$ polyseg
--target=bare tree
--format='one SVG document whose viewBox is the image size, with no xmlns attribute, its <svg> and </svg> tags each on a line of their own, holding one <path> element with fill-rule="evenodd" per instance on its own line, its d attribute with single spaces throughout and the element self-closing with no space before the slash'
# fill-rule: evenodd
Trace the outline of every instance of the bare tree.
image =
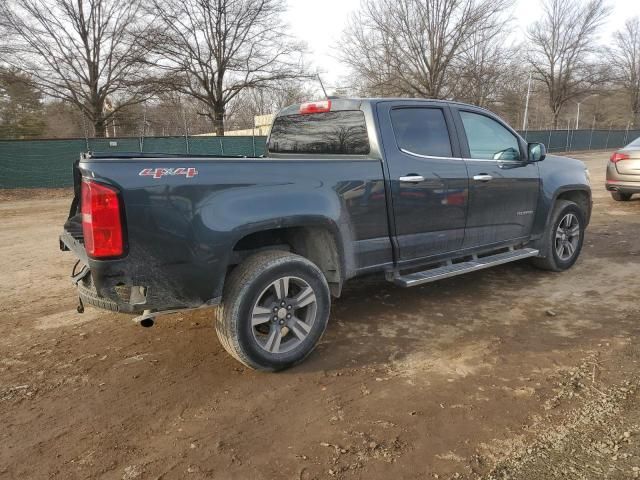
<svg viewBox="0 0 640 480">
<path fill-rule="evenodd" d="M 254 124 L 254 116 L 276 113 L 285 106 L 306 101 L 317 97 L 310 84 L 296 80 L 286 80 L 273 83 L 266 88 L 251 89 L 244 89 L 233 101 L 228 104 L 226 111 L 227 123 L 233 125 L 234 128 L 252 128 Z"/>
<path fill-rule="evenodd" d="M 341 42 L 343 50 L 339 58 L 344 64 L 348 65 L 353 73 L 350 87 L 364 96 L 395 96 L 403 94 L 403 88 L 394 74 L 395 69 L 392 65 L 393 53 L 393 47 L 384 32 L 376 27 L 380 14 L 377 10 L 372 10 L 376 5 L 369 2 L 363 2 L 359 11 L 353 13 L 350 18 Z"/>
<path fill-rule="evenodd" d="M 502 33 L 498 36 L 492 31 L 473 33 L 468 40 L 469 46 L 458 56 L 455 69 L 457 78 L 461 79 L 453 96 L 458 100 L 484 107 L 488 107 L 498 102 L 507 83 L 514 77 L 514 73 L 519 69 L 518 59 L 519 49 L 505 41 L 506 34 L 510 31 L 505 26 Z"/>
<path fill-rule="evenodd" d="M 616 32 L 613 37 L 613 48 L 609 48 L 609 53 L 612 59 L 616 78 L 629 97 L 631 109 L 633 117 L 633 127 L 640 127 L 640 17 L 635 17 L 630 19 L 625 23 L 624 28 Z"/>
<path fill-rule="evenodd" d="M 479 39 L 496 36 L 502 32 L 501 24 L 502 15 L 511 4 L 511 0 L 363 0 L 360 10 L 351 17 L 344 35 L 344 52 L 341 58 L 358 76 L 365 79 L 365 88 L 370 94 L 420 96 L 434 98 L 446 98 L 452 96 L 458 80 L 454 74 L 453 67 L 459 55 L 474 47 Z"/>
<path fill-rule="evenodd" d="M 168 73 L 166 81 L 175 90 L 186 94 L 198 100 L 204 108 L 203 114 L 212 120 L 217 135 L 224 135 L 224 120 L 227 105 L 243 90 L 261 88 L 275 81 L 298 77 L 302 74 L 301 47 L 286 34 L 282 19 L 285 6 L 284 0 L 180 0 L 152 0 L 153 9 L 161 21 L 156 48 Z"/>
<path fill-rule="evenodd" d="M 141 4 L 139 0 L 8 0 L 0 3 L 0 17 L 7 33 L 0 42 L 13 47 L 4 58 L 8 63 L 29 74 L 37 86 L 48 95 L 71 103 L 81 110 L 93 124 L 96 136 L 104 136 L 108 120 L 122 108 L 143 101 L 148 95 L 148 68 L 141 63 L 148 50 L 143 42 L 145 27 L 141 23 Z M 105 110 L 106 102 L 111 102 L 113 108 Z"/>
<path fill-rule="evenodd" d="M 517 55 L 514 55 L 503 72 L 500 76 L 499 83 L 491 96 L 487 106 L 507 120 L 510 124 L 521 126 L 523 122 L 528 83 L 528 78 L 529 72 L 522 63 Z M 527 124 L 531 126 L 534 123 L 532 114 L 529 112 Z M 532 87 L 531 95 L 535 95 L 535 83 Z M 530 101 L 530 111 L 533 107 L 534 101 Z"/>
<path fill-rule="evenodd" d="M 593 54 L 597 52 L 596 34 L 611 11 L 604 0 L 544 0 L 541 19 L 534 23 L 528 31 L 529 48 L 528 59 L 536 79 L 544 83 L 548 92 L 548 99 L 553 118 L 553 127 L 557 128 L 561 109 L 571 100 L 590 91 L 595 87 L 605 81 L 606 77 L 593 58 Z"/>
</svg>

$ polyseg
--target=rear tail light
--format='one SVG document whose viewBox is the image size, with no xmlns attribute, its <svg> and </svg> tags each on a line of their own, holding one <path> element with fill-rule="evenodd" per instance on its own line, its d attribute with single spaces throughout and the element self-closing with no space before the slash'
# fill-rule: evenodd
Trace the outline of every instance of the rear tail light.
<svg viewBox="0 0 640 480">
<path fill-rule="evenodd" d="M 331 108 L 331 100 L 323 100 L 325 101 L 309 102 L 301 104 L 299 112 L 301 114 L 305 114 L 320 113 L 329 112 Z"/>
<path fill-rule="evenodd" d="M 114 257 L 121 256 L 124 252 L 123 236 L 120 209 L 120 202 L 117 191 L 111 187 L 88 180 L 83 180 L 81 190 L 82 197 L 81 210 L 85 249 L 90 256 L 95 258 Z"/>
<path fill-rule="evenodd" d="M 621 160 L 625 160 L 630 158 L 630 156 L 626 154 L 618 152 L 614 152 L 610 158 L 611 163 L 616 163 Z"/>
</svg>

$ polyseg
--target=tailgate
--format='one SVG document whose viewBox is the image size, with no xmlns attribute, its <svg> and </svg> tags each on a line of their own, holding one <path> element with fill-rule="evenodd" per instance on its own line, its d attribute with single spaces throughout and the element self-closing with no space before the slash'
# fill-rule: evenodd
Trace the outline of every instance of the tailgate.
<svg viewBox="0 0 640 480">
<path fill-rule="evenodd" d="M 82 244 L 83 240 L 82 219 L 80 201 L 81 203 L 81 183 L 82 179 L 79 167 L 79 159 L 74 162 L 73 167 L 74 195 L 70 208 L 67 220 L 64 225 L 64 231 L 61 237 L 61 250 L 66 250 L 71 249 L 72 245 L 68 245 L 68 242 L 62 237 L 70 237 L 76 242 L 73 242 Z"/>
</svg>

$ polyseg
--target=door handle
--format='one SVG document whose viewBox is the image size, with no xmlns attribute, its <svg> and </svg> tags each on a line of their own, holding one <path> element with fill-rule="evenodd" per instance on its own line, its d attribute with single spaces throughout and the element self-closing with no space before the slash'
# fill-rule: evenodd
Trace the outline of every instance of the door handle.
<svg viewBox="0 0 640 480">
<path fill-rule="evenodd" d="M 490 175 L 486 174 L 480 174 L 478 175 L 474 175 L 472 180 L 485 182 L 492 180 L 494 178 Z"/>
<path fill-rule="evenodd" d="M 423 176 L 419 175 L 406 175 L 408 176 L 403 176 L 399 177 L 399 181 L 402 182 L 415 183 L 419 183 L 425 180 Z"/>
</svg>

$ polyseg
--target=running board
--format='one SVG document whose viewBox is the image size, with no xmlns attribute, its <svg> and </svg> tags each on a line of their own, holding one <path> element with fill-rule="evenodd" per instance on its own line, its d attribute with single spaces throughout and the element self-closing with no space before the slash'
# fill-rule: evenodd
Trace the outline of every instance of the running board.
<svg viewBox="0 0 640 480">
<path fill-rule="evenodd" d="M 442 266 L 419 272 L 394 277 L 394 283 L 402 287 L 410 287 L 443 279 L 507 263 L 539 255 L 539 250 L 528 248 L 523 248 L 480 258 L 475 258 L 469 261 Z"/>
</svg>

